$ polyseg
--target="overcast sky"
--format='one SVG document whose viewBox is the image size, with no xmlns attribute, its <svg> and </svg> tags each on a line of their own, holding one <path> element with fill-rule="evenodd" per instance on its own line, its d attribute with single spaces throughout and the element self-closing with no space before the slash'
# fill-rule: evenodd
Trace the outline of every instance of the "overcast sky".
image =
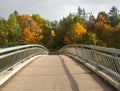
<svg viewBox="0 0 120 91">
<path fill-rule="evenodd" d="M 88 12 L 92 12 L 94 15 L 98 15 L 96 14 L 101 11 L 105 11 L 107 12 L 112 8 L 110 7 L 115 6 L 120 9 L 120 0 L 1 0 L 0 3 L 0 16 L 7 18 L 8 18 L 9 14 L 16 10 L 20 14 L 28 14 L 30 15 L 38 13 L 39 14 L 46 19 L 51 20 L 57 20 L 62 19 L 62 18 L 67 16 L 70 13 L 76 13 L 79 6 L 82 8 L 86 8 L 84 9 Z"/>
</svg>

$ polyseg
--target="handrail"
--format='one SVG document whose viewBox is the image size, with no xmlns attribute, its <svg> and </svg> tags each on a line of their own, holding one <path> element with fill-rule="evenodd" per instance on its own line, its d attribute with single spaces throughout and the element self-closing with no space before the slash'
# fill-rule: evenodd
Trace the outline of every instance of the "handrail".
<svg viewBox="0 0 120 91">
<path fill-rule="evenodd" d="M 88 63 L 94 67 L 95 67 L 99 70 L 103 72 L 107 75 L 111 77 L 120 83 L 120 50 L 118 49 L 113 48 L 109 48 L 97 46 L 89 45 L 78 44 L 74 45 L 69 45 L 65 46 L 58 51 L 59 54 L 63 54 L 74 57 L 75 59 L 77 56 L 77 59 L 82 59 L 82 62 Z M 118 85 L 120 86 L 120 84 Z M 120 89 L 120 87 L 118 88 Z"/>
<path fill-rule="evenodd" d="M 31 45 L 21 45 L 13 47 L 11 47 L 0 49 L 0 54 L 4 53 L 8 52 L 7 53 L 11 51 L 21 50 L 21 49 L 33 47 L 40 47 L 46 50 L 47 52 L 48 50 L 48 49 L 41 45 L 33 44 Z"/>
<path fill-rule="evenodd" d="M 45 55 L 49 53 L 48 49 L 41 45 L 34 44 L 32 45 L 23 45 L 19 46 L 11 47 L 0 49 L 0 73 L 1 73 L 7 70 L 8 69 L 9 69 L 15 65 L 21 62 L 26 59 L 39 54 L 45 54 Z"/>
</svg>

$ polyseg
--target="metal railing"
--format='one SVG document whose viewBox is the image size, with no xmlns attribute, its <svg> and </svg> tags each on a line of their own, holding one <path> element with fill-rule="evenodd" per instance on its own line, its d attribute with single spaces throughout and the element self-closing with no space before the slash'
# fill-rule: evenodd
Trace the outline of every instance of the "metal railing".
<svg viewBox="0 0 120 91">
<path fill-rule="evenodd" d="M 11 68 L 15 65 L 25 60 L 26 59 L 39 54 L 48 54 L 49 50 L 44 47 L 40 45 L 24 45 L 20 46 L 12 47 L 0 49 L 0 73 L 4 72 L 6 70 Z"/>
<path fill-rule="evenodd" d="M 120 82 L 120 50 L 112 48 L 101 47 L 97 46 L 89 45 L 84 45 L 80 44 L 78 45 L 68 45 L 59 50 L 59 54 L 63 54 L 68 55 L 74 57 L 80 58 L 81 59 L 85 62 L 89 63 L 95 67 L 102 71 L 108 75 L 112 77 L 119 82 Z"/>
</svg>

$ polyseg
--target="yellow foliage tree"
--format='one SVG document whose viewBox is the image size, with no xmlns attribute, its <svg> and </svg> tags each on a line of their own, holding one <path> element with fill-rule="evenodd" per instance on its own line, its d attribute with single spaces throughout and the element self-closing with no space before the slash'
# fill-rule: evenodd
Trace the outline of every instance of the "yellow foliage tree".
<svg viewBox="0 0 120 91">
<path fill-rule="evenodd" d="M 51 30 L 51 33 L 52 37 L 55 37 L 56 35 L 54 31 L 55 30 Z"/>
<path fill-rule="evenodd" d="M 72 24 L 70 29 L 67 33 L 64 40 L 65 42 L 65 44 L 71 44 L 80 43 L 82 40 L 83 36 L 86 32 L 86 29 L 78 22 Z"/>
</svg>

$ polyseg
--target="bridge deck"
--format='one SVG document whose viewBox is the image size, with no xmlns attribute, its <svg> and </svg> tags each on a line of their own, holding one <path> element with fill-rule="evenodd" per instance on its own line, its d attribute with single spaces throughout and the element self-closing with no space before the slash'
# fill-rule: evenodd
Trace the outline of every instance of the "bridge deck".
<svg viewBox="0 0 120 91">
<path fill-rule="evenodd" d="M 19 72 L 9 80 L 3 85 L 1 86 L 0 91 L 113 91 L 113 89 L 107 85 L 107 84 L 91 71 L 86 68 L 81 64 L 76 63 L 74 60 L 66 56 L 60 55 L 62 56 L 53 55 L 51 55 L 46 56 L 42 56 L 33 61 L 25 67 Z"/>
</svg>

